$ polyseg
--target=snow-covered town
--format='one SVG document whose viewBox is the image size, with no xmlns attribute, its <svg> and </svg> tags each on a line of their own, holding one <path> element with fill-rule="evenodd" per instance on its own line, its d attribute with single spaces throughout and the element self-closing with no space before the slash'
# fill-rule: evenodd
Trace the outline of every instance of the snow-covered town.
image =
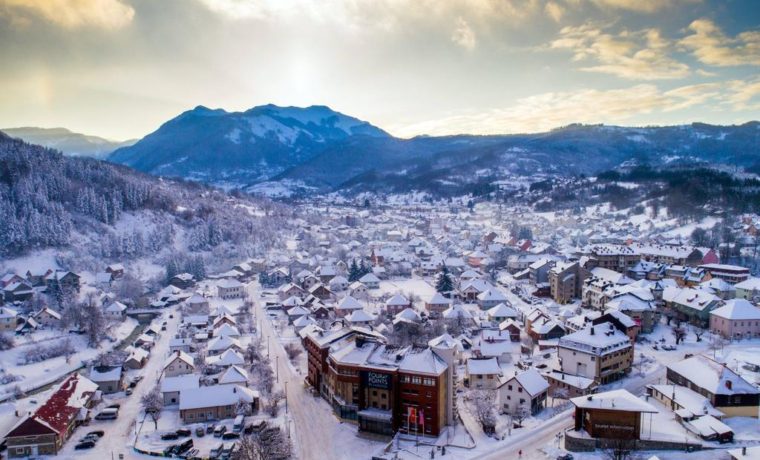
<svg viewBox="0 0 760 460">
<path fill-rule="evenodd" d="M 760 460 L 760 0 L 0 0 L 0 460 L 434 460 Z"/>
<path fill-rule="evenodd" d="M 746 214 L 729 223 L 710 218 L 692 223 L 651 214 L 653 209 L 613 211 L 600 205 L 581 212 L 535 212 L 483 202 L 426 203 L 412 199 L 392 206 L 302 203 L 299 217 L 283 228 L 282 242 L 258 258 L 244 258 L 216 273 L 207 273 L 202 260 L 153 268 L 161 280 L 154 292 L 140 275 L 150 271 L 145 263 L 112 263 L 95 272 L 68 272 L 45 254 L 6 261 L 3 278 L 0 429 L 7 458 L 139 458 L 156 455 L 189 458 L 232 458 L 247 450 L 268 449 L 262 458 L 340 459 L 497 458 L 554 459 L 643 458 L 746 459 L 760 456 L 760 279 L 737 262 L 755 258 L 760 217 Z"/>
</svg>

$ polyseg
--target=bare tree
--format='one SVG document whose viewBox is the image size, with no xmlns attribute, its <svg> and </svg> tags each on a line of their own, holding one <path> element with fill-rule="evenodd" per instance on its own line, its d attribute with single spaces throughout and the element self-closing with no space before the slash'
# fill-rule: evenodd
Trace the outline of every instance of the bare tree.
<svg viewBox="0 0 760 460">
<path fill-rule="evenodd" d="M 698 326 L 694 325 L 691 328 L 692 333 L 694 334 L 696 338 L 696 342 L 701 342 L 702 340 L 702 336 L 705 334 L 706 330 Z"/>
<path fill-rule="evenodd" d="M 279 414 L 279 405 L 280 401 L 284 400 L 285 396 L 283 392 L 279 391 L 278 392 L 272 393 L 269 397 L 267 403 L 264 408 L 264 411 L 274 418 Z"/>
<path fill-rule="evenodd" d="M 0 334 L 0 351 L 5 351 L 11 349 L 15 346 L 15 342 L 13 337 L 9 334 Z"/>
<path fill-rule="evenodd" d="M 608 441 L 608 448 L 603 451 L 604 458 L 608 460 L 634 460 L 637 448 L 635 440 L 617 439 L 612 439 Z"/>
<path fill-rule="evenodd" d="M 472 394 L 473 403 L 475 411 L 475 416 L 486 434 L 492 434 L 494 433 L 497 420 L 497 416 L 494 408 L 495 406 L 495 392 L 492 390 L 474 390 Z"/>
<path fill-rule="evenodd" d="M 289 343 L 284 347 L 288 357 L 290 361 L 295 364 L 297 359 L 303 352 L 303 348 L 297 344 L 293 343 Z"/>
<path fill-rule="evenodd" d="M 686 335 L 686 331 L 682 326 L 678 325 L 672 328 L 672 332 L 675 338 L 676 345 L 678 345 L 685 339 Z"/>
<path fill-rule="evenodd" d="M 157 386 L 144 395 L 141 400 L 142 407 L 146 415 L 149 415 L 154 422 L 154 427 L 157 431 L 157 423 L 161 415 L 164 403 L 162 394 L 159 387 Z"/>
<path fill-rule="evenodd" d="M 522 426 L 524 420 L 531 415 L 530 409 L 524 404 L 521 404 L 514 409 L 511 413 L 513 419 L 518 426 Z"/>
<path fill-rule="evenodd" d="M 285 436 L 280 428 L 270 428 L 257 433 L 243 436 L 238 443 L 238 448 L 233 455 L 234 460 L 286 460 L 291 458 L 293 454 L 292 449 L 292 445 L 289 438 Z"/>
</svg>

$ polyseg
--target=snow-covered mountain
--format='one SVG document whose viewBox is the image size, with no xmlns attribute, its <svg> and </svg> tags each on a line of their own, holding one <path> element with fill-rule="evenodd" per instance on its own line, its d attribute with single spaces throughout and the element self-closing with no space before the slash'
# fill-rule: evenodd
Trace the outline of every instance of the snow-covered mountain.
<svg viewBox="0 0 760 460">
<path fill-rule="evenodd" d="M 52 128 L 23 127 L 19 128 L 0 129 L 11 137 L 21 139 L 29 143 L 40 145 L 58 150 L 69 156 L 81 156 L 102 159 L 106 157 L 118 148 L 134 144 L 136 140 L 125 141 L 121 142 L 109 140 L 104 138 L 73 132 L 65 128 Z"/>
<path fill-rule="evenodd" d="M 221 184 L 245 184 L 267 179 L 309 159 L 333 143 L 352 137 L 373 138 L 390 137 L 386 132 L 368 123 L 332 110 L 324 106 L 312 106 L 304 108 L 264 105 L 241 112 L 231 112 L 199 106 L 163 124 L 160 128 L 132 146 L 119 149 L 109 157 L 110 161 L 121 163 L 152 174 L 183 177 Z"/>
<path fill-rule="evenodd" d="M 571 125 L 543 133 L 485 136 L 468 135 L 398 139 L 368 123 L 321 106 L 303 108 L 266 105 L 243 112 L 229 112 L 198 107 L 171 120 L 133 146 L 119 149 L 108 159 L 152 174 L 185 178 L 227 187 L 242 187 L 252 191 L 293 189 L 293 183 L 305 190 L 427 190 L 436 193 L 466 193 L 486 183 L 545 175 L 568 176 L 583 174 L 591 175 L 614 168 L 639 164 L 664 165 L 692 164 L 696 162 L 718 163 L 747 167 L 760 165 L 760 122 L 729 126 L 717 126 L 698 123 L 687 125 L 656 127 L 626 127 L 599 125 Z"/>
</svg>

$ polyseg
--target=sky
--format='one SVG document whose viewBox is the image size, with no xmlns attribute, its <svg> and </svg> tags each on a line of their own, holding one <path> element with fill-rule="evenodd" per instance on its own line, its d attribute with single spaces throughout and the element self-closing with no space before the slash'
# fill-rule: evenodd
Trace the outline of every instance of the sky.
<svg viewBox="0 0 760 460">
<path fill-rule="evenodd" d="M 691 123 L 735 124 L 760 119 L 760 2 L 754 0 L 77 0 L 0 0 L 0 127 L 59 127 L 116 140 L 139 138 L 157 129 L 162 123 L 198 105 L 237 111 L 269 103 L 290 106 L 324 105 L 370 122 L 398 136 L 538 132 L 573 123 L 599 123 L 635 126 Z"/>
</svg>

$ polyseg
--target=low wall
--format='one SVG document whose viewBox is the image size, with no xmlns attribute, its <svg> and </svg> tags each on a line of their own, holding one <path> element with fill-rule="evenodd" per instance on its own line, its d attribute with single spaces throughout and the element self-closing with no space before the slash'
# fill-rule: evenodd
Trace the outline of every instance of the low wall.
<svg viewBox="0 0 760 460">
<path fill-rule="evenodd" d="M 566 450 L 574 452 L 590 452 L 599 449 L 606 449 L 620 447 L 619 443 L 614 440 L 600 439 L 590 438 L 586 436 L 578 436 L 578 432 L 571 430 L 565 432 L 564 442 Z M 636 440 L 633 448 L 640 451 L 655 450 L 670 450 L 691 451 L 702 450 L 703 446 L 701 444 L 660 440 Z"/>
</svg>

